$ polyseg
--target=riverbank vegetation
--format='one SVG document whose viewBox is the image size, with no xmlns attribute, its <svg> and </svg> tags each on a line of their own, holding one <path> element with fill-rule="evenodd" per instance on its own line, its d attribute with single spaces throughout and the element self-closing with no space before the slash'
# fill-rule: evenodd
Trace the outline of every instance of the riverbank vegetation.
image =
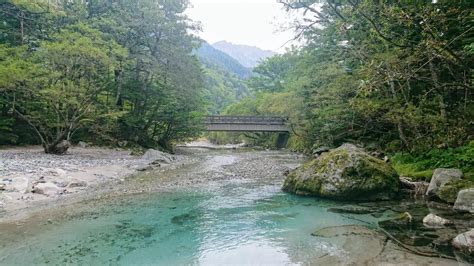
<svg viewBox="0 0 474 266">
<path fill-rule="evenodd" d="M 287 1 L 280 1 L 293 16 L 297 39 L 303 42 L 302 46 L 288 50 L 285 54 L 269 58 L 254 70 L 257 74 L 247 82 L 256 95 L 226 108 L 229 114 L 279 115 L 288 117 L 294 131 L 289 142 L 291 148 L 308 152 L 323 146 L 336 147 L 345 142 L 358 143 L 372 150 L 381 150 L 394 155 L 394 164 L 401 173 L 424 177 L 431 176 L 432 169 L 439 167 L 459 167 L 471 173 L 474 166 L 472 144 L 474 128 L 473 68 L 474 62 L 474 42 L 473 4 L 467 1 L 440 1 L 407 4 L 383 1 Z"/>
</svg>

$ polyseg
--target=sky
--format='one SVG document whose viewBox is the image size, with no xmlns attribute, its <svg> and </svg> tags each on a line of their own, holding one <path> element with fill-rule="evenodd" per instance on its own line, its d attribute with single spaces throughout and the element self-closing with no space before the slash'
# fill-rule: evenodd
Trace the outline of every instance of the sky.
<svg viewBox="0 0 474 266">
<path fill-rule="evenodd" d="M 196 21 L 200 21 L 203 31 L 199 33 L 199 36 L 211 44 L 218 41 L 225 40 L 232 43 L 256 46 L 262 49 L 278 52 L 284 52 L 282 46 L 294 36 L 291 30 L 283 32 L 280 29 L 288 25 L 289 17 L 276 0 L 191 0 L 191 7 L 185 12 L 189 17 Z"/>
</svg>

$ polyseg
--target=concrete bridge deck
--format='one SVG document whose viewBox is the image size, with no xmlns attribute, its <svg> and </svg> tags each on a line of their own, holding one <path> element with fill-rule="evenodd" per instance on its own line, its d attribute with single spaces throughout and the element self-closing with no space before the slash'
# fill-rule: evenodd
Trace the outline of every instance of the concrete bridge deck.
<svg viewBox="0 0 474 266">
<path fill-rule="evenodd" d="M 287 119 L 285 118 L 274 116 L 219 116 L 207 116 L 205 120 L 206 130 L 209 131 L 218 131 L 241 132 L 289 132 L 289 128 L 287 126 Z"/>
</svg>

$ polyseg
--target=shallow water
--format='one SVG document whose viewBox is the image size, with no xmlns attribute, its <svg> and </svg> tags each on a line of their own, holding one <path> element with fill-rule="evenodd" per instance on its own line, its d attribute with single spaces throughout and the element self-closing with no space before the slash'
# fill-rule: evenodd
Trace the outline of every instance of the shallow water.
<svg viewBox="0 0 474 266">
<path fill-rule="evenodd" d="M 346 256 L 344 248 L 328 239 L 310 236 L 315 230 L 330 226 L 355 224 L 374 225 L 377 219 L 369 215 L 359 215 L 354 219 L 347 215 L 327 211 L 328 208 L 337 207 L 339 203 L 318 199 L 294 196 L 281 191 L 281 183 L 267 180 L 237 179 L 229 181 L 217 181 L 186 188 L 178 188 L 164 192 L 158 192 L 127 196 L 119 199 L 82 203 L 75 214 L 47 222 L 43 220 L 34 226 L 26 226 L 18 223 L 12 231 L 1 227 L 0 234 L 0 265 L 9 265 L 56 264 L 54 265 L 76 264 L 98 265 L 103 264 L 122 265 L 153 264 L 165 265 L 202 264 L 210 265 L 275 264 L 307 264 L 322 256 L 333 255 L 340 257 Z M 203 167 L 217 168 L 234 163 L 239 158 L 220 156 L 208 158 L 216 163 L 209 165 L 208 159 Z"/>
<path fill-rule="evenodd" d="M 165 193 L 143 195 L 129 197 L 118 202 L 104 204 L 101 209 L 94 212 L 84 212 L 80 215 L 59 223 L 40 227 L 40 231 L 27 235 L 23 238 L 2 246 L 0 253 L 0 264 L 32 264 L 44 263 L 61 264 L 65 263 L 80 264 L 117 264 L 121 265 L 158 263 L 164 265 L 189 264 L 249 264 L 257 262 L 263 264 L 299 264 L 328 253 L 341 252 L 338 247 L 309 235 L 316 229 L 334 225 L 353 224 L 358 222 L 326 211 L 334 203 L 308 198 L 302 198 L 282 193 L 278 185 L 260 185 L 254 182 L 235 182 L 219 186 L 190 191 L 182 190 Z M 8 232 L 2 232 L 0 238 L 6 239 Z"/>
</svg>

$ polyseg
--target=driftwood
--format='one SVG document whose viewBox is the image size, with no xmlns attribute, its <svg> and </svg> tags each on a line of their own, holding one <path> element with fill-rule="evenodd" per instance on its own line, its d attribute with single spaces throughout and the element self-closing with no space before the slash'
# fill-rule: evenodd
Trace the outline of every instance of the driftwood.
<svg viewBox="0 0 474 266">
<path fill-rule="evenodd" d="M 454 257 L 436 253 L 429 252 L 431 253 L 423 252 L 419 251 L 403 243 L 388 232 L 384 229 L 380 227 L 378 227 L 380 231 L 382 231 L 387 237 L 393 241 L 398 245 L 408 251 L 414 254 L 427 257 L 438 257 L 447 259 L 456 260 L 456 258 Z"/>
<path fill-rule="evenodd" d="M 410 195 L 414 197 L 420 196 L 424 196 L 426 192 L 429 185 L 429 183 L 422 181 L 415 182 L 410 179 L 411 178 L 405 177 L 400 177 L 400 181 L 402 188 L 404 188 L 410 190 Z"/>
</svg>

